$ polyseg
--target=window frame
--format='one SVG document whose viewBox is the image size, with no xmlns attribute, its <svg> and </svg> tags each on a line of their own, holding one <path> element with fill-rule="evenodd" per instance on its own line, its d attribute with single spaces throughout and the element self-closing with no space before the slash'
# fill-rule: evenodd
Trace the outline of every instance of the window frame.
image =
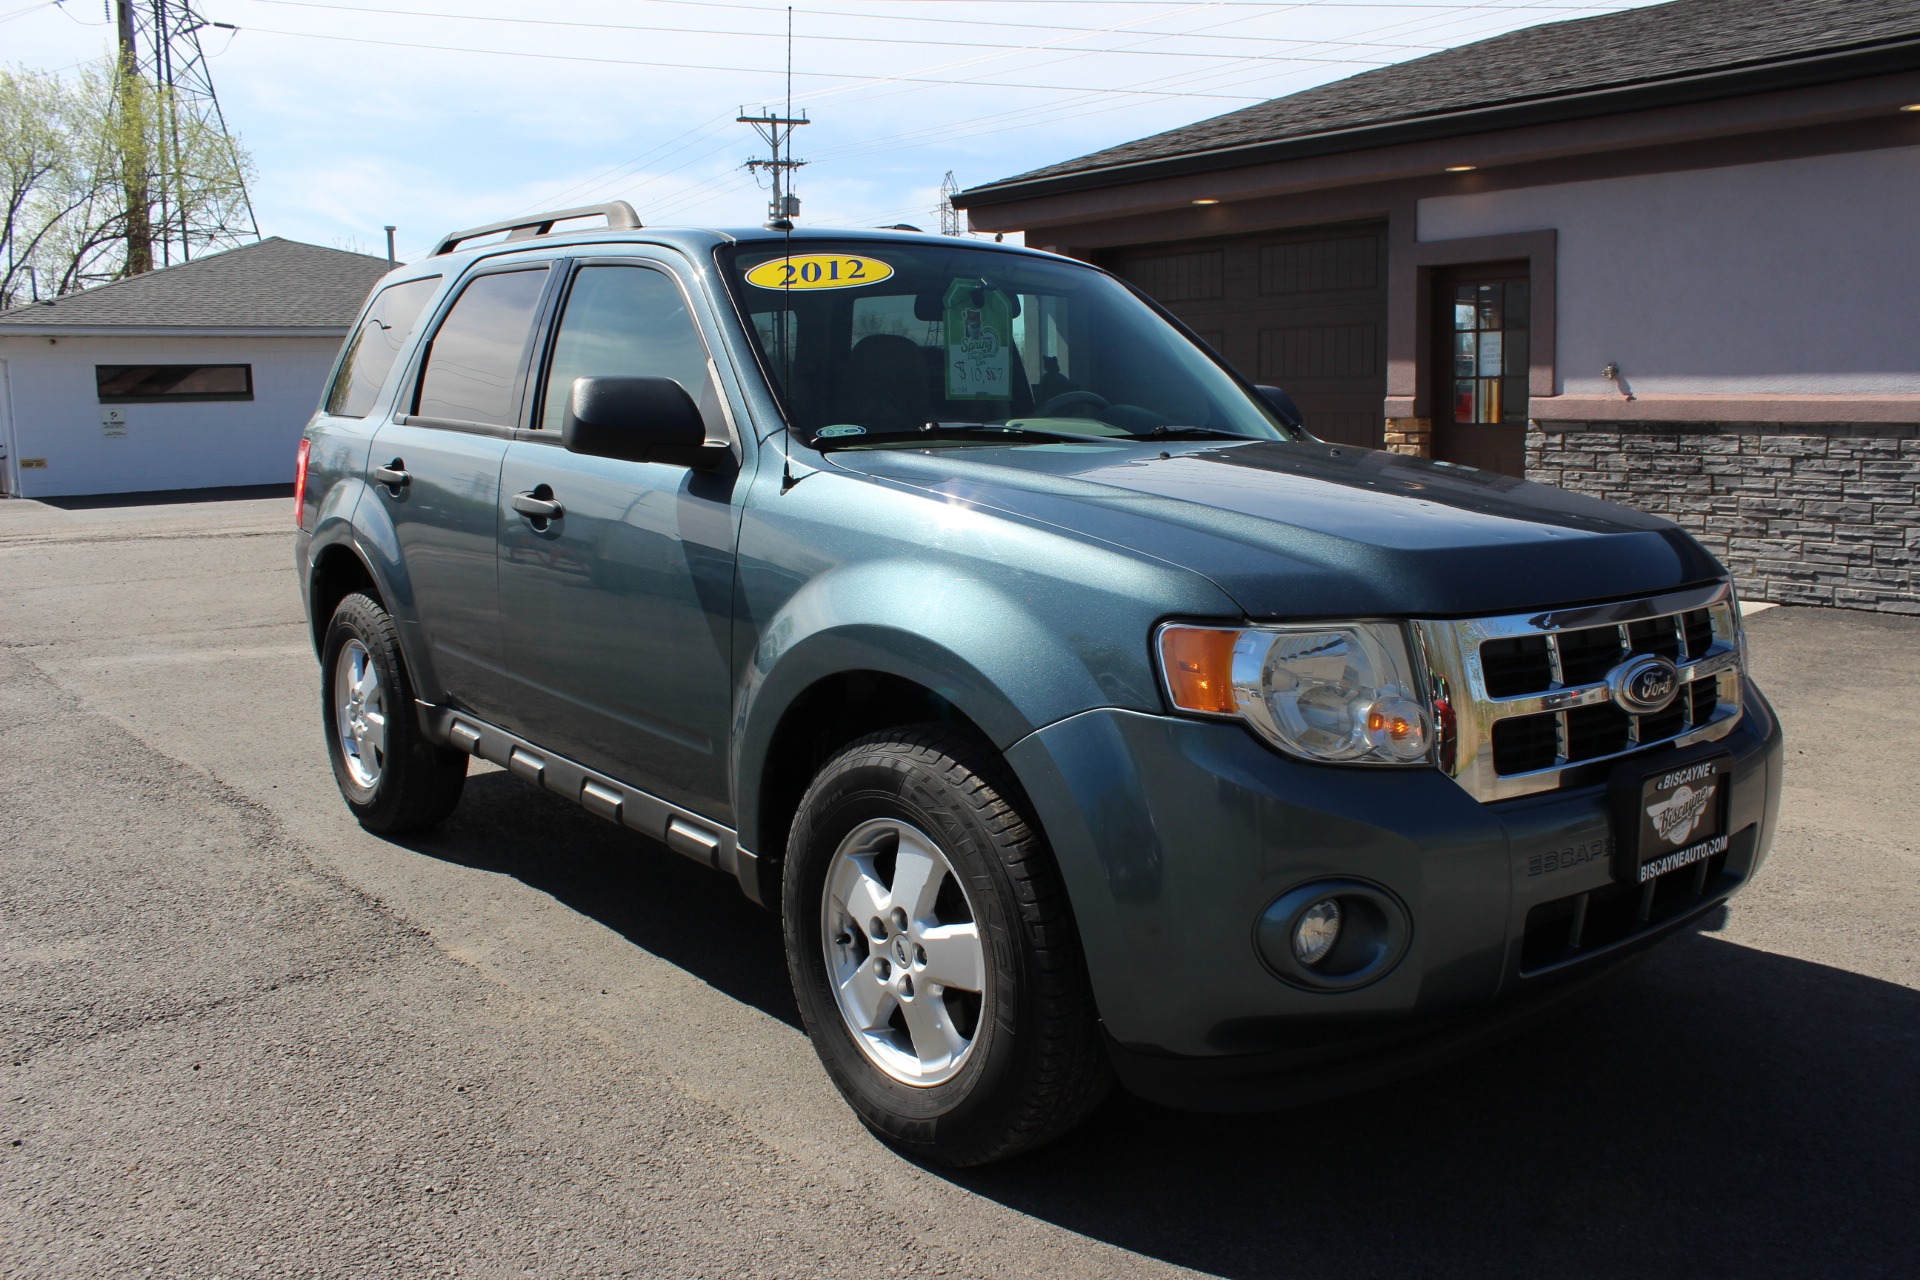
<svg viewBox="0 0 1920 1280">
<path fill-rule="evenodd" d="M 447 284 L 445 272 L 434 272 L 378 284 L 371 292 L 344 339 L 323 389 L 319 410 L 329 416 L 359 421 L 380 416 L 390 398 L 386 394 L 397 369 L 403 373 L 399 386 L 405 384 L 404 372 L 414 345 L 412 338 L 436 312 L 436 305 Z M 346 369 L 350 350 L 373 313 L 378 300 L 390 291 L 429 281 L 434 285 L 415 317 L 412 326 L 402 340 L 404 344 L 391 363 L 366 412 L 359 415 L 332 412 L 329 408 L 335 389 Z"/>
<path fill-rule="evenodd" d="M 531 363 L 543 345 L 542 332 L 551 320 L 558 278 L 564 274 L 565 259 L 547 255 L 535 258 L 482 259 L 445 289 L 412 353 L 404 379 L 406 412 L 394 415 L 395 424 L 509 437 L 523 428 L 527 418 Z M 508 424 L 498 424 L 423 415 L 417 412 L 425 377 L 440 330 L 470 285 L 483 276 L 514 273 L 541 269 L 547 275 L 519 357 L 510 402 L 513 407 Z"/>
<path fill-rule="evenodd" d="M 251 362 L 203 361 L 182 363 L 139 362 L 119 364 L 94 364 L 97 402 L 106 405 L 211 403 L 216 402 L 250 402 L 256 399 Z M 244 392 L 226 392 L 126 395 L 109 395 L 101 390 L 102 371 L 109 369 L 240 369 L 246 385 Z"/>
<path fill-rule="evenodd" d="M 706 374 L 720 409 L 720 426 L 727 436 L 727 442 L 739 455 L 741 438 L 726 380 L 722 376 L 714 345 L 703 322 L 695 292 L 669 262 L 649 256 L 628 253 L 570 257 L 557 260 L 564 278 L 556 283 L 542 318 L 542 327 L 528 385 L 522 427 L 516 438 L 533 439 L 560 445 L 560 432 L 542 429 L 539 411 L 545 404 L 554 353 L 566 315 L 566 306 L 580 272 L 590 267 L 621 267 L 651 270 L 666 277 L 679 292 L 684 310 L 706 357 Z"/>
</svg>

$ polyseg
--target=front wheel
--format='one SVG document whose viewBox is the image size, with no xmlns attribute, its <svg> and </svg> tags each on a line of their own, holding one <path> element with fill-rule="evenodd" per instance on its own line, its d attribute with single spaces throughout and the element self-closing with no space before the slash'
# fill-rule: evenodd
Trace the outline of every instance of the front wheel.
<svg viewBox="0 0 1920 1280">
<path fill-rule="evenodd" d="M 968 740 L 938 726 L 876 733 L 849 746 L 822 769 L 801 804 L 789 839 L 784 876 L 784 928 L 790 974 L 806 1028 L 831 1078 L 860 1118 L 880 1137 L 916 1155 L 955 1167 L 987 1163 L 1043 1143 L 1074 1125 L 1100 1101 L 1110 1076 L 1063 884 L 998 760 Z"/>
<path fill-rule="evenodd" d="M 357 592 L 340 601 L 328 625 L 322 652 L 322 701 L 329 756 L 340 791 L 357 820 L 370 831 L 396 833 L 434 825 L 447 816 L 459 801 L 467 771 L 467 755 L 426 740 L 415 717 L 413 693 L 391 616 L 371 598 Z"/>
</svg>

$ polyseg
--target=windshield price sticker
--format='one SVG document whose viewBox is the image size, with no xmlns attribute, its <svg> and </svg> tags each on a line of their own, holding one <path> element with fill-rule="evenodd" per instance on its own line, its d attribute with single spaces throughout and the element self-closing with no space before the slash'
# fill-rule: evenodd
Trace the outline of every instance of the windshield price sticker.
<svg viewBox="0 0 1920 1280">
<path fill-rule="evenodd" d="M 753 267 L 745 275 L 746 283 L 762 289 L 789 291 L 838 289 L 864 286 L 888 279 L 894 274 L 893 268 L 883 261 L 866 256 L 833 254 L 800 254 L 772 260 Z"/>
<path fill-rule="evenodd" d="M 946 398 L 1003 400 L 1010 399 L 1012 320 L 1007 296 L 978 280 L 956 280 L 944 297 L 944 319 L 946 358 Z"/>
</svg>

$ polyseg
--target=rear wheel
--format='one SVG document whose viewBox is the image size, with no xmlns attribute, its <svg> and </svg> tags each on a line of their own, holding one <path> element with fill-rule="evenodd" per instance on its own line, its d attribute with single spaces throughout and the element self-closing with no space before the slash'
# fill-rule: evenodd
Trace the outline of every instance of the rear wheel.
<svg viewBox="0 0 1920 1280">
<path fill-rule="evenodd" d="M 880 1137 L 914 1154 L 952 1166 L 998 1160 L 1049 1140 L 1081 1120 L 1105 1094 L 1109 1072 L 1063 885 L 998 760 L 968 739 L 936 726 L 878 733 L 851 745 L 822 769 L 801 804 L 788 845 L 784 887 L 784 925 L 790 972 L 806 1028 L 833 1081 L 862 1120 Z"/>
<path fill-rule="evenodd" d="M 323 712 L 330 759 L 340 791 L 358 821 L 372 831 L 394 833 L 430 826 L 444 819 L 458 803 L 467 772 L 467 755 L 427 741 L 414 714 L 414 696 L 390 615 L 370 597 L 356 592 L 342 600 L 329 623 L 322 652 Z"/>
</svg>

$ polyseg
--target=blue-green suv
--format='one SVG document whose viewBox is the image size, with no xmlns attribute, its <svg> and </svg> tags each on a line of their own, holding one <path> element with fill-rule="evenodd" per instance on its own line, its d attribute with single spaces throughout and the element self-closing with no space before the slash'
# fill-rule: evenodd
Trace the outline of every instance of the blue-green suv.
<svg viewBox="0 0 1920 1280">
<path fill-rule="evenodd" d="M 1252 386 L 1152 302 L 1106 272 L 1046 253 L 907 232 L 652 230 L 613 204 L 458 233 L 375 289 L 301 446 L 297 565 L 320 659 L 328 752 L 349 807 L 374 831 L 417 829 L 448 814 L 475 755 L 729 875 L 782 919 L 795 998 L 823 1064 L 861 1119 L 889 1142 L 947 1164 L 984 1163 L 1046 1140 L 1085 1117 L 1112 1083 L 1178 1106 L 1235 1109 L 1326 1096 L 1438 1061 L 1569 997 L 1728 900 L 1764 860 L 1780 795 L 1781 730 L 1748 676 L 1732 584 L 1712 555 L 1667 521 L 1504 476 L 1315 440 L 1280 391 Z M 556 230 L 592 213 L 605 229 Z"/>
</svg>

